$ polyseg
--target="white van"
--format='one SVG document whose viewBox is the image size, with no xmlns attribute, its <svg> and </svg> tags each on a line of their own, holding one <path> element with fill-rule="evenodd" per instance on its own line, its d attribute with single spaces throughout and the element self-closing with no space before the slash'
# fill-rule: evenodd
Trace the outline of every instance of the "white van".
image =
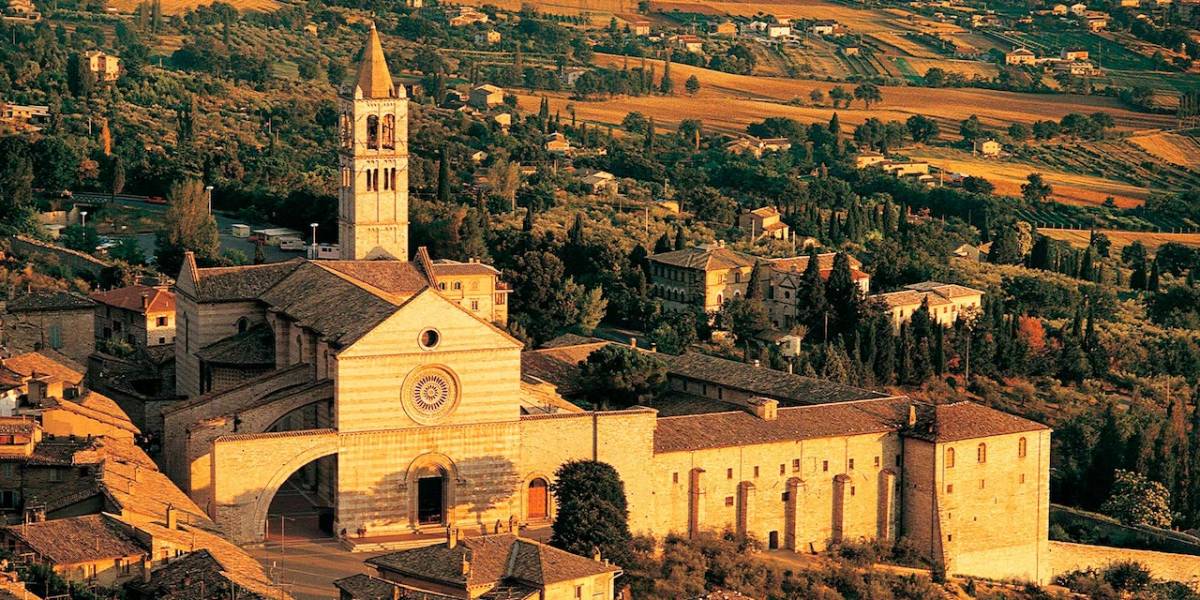
<svg viewBox="0 0 1200 600">
<path fill-rule="evenodd" d="M 302 251 L 306 250 L 307 246 L 304 240 L 293 237 L 286 237 L 279 240 L 279 249 L 285 251 Z"/>
</svg>

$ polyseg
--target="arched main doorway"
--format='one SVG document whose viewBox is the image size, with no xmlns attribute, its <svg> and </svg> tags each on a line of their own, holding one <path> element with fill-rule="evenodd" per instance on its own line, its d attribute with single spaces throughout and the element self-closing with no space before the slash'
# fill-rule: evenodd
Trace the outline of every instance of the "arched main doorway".
<svg viewBox="0 0 1200 600">
<path fill-rule="evenodd" d="M 542 520 L 546 519 L 549 515 L 549 501 L 548 484 L 546 480 L 542 478 L 535 478 L 529 482 L 527 489 L 526 508 L 527 506 L 527 520 L 531 521 Z"/>
<path fill-rule="evenodd" d="M 416 473 L 417 490 L 416 507 L 418 525 L 443 525 L 446 520 L 446 504 L 448 477 L 445 469 L 435 464 L 422 468 Z"/>
</svg>

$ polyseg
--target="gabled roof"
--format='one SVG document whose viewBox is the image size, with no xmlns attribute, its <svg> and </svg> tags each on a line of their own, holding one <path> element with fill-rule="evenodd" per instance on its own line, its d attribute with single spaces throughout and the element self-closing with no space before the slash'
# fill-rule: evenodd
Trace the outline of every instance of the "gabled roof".
<svg viewBox="0 0 1200 600">
<path fill-rule="evenodd" d="M 87 515 L 11 526 L 3 528 L 6 534 L 20 540 L 33 551 L 52 564 L 61 566 L 142 555 L 148 552 L 122 525 L 106 515 Z"/>
<path fill-rule="evenodd" d="M 362 93 L 363 98 L 379 99 L 395 97 L 396 91 L 386 61 L 379 36 L 374 23 L 372 23 L 357 71 L 356 86 Z"/>
<path fill-rule="evenodd" d="M 968 401 L 960 401 L 955 403 L 932 406 L 925 405 L 919 406 L 917 425 L 907 430 L 905 435 L 934 442 L 949 442 L 1026 432 L 1036 432 L 1050 429 L 1046 425 L 1005 412 Z"/>
<path fill-rule="evenodd" d="M 823 404 L 888 397 L 884 394 L 816 378 L 808 377 L 689 351 L 679 355 L 660 353 L 656 354 L 666 365 L 669 376 L 682 377 L 743 391 L 752 395 L 775 399 L 783 405 L 800 405 Z"/>
<path fill-rule="evenodd" d="M 259 569 L 258 575 L 248 574 L 238 569 L 232 569 L 227 565 L 229 554 L 224 555 L 219 558 L 209 549 L 200 549 L 153 569 L 149 583 L 136 583 L 134 587 L 148 593 L 148 597 L 164 600 L 207 600 L 211 598 L 245 598 L 251 600 L 262 600 L 291 597 L 272 586 Z M 231 586 L 237 586 L 237 592 L 231 591 Z"/>
<path fill-rule="evenodd" d="M 469 588 L 507 583 L 527 584 L 539 587 L 596 575 L 619 572 L 619 568 L 591 559 L 586 558 L 511 534 L 500 534 L 463 539 L 452 548 L 444 544 L 397 552 L 368 559 L 366 563 L 378 568 L 454 587 Z"/>
<path fill-rule="evenodd" d="M 90 299 L 103 304 L 139 313 L 162 312 L 175 312 L 175 301 L 174 294 L 164 289 L 141 285 L 134 285 L 105 291 L 94 292 L 90 295 Z"/>
<path fill-rule="evenodd" d="M 273 332 L 267 324 L 263 323 L 249 328 L 245 331 L 225 338 L 201 348 L 197 356 L 208 363 L 224 365 L 275 365 L 275 340 Z"/>
<path fill-rule="evenodd" d="M 229 267 L 196 268 L 195 274 L 196 300 L 203 302 L 238 301 L 253 300 L 296 269 L 303 261 L 297 258 L 285 262 Z"/>
<path fill-rule="evenodd" d="M 364 574 L 356 574 L 351 576 L 336 580 L 332 583 L 336 588 L 348 596 L 350 600 L 393 600 L 398 596 L 404 600 L 460 600 L 456 597 L 439 594 L 402 588 L 396 583 Z"/>
<path fill-rule="evenodd" d="M 583 391 L 579 376 L 580 372 L 579 363 L 586 361 L 591 353 L 609 344 L 606 340 L 582 344 L 521 352 L 521 373 L 523 378 L 535 378 L 555 385 L 559 393 L 569 395 Z"/>
<path fill-rule="evenodd" d="M 673 266 L 691 269 L 700 269 L 705 271 L 752 266 L 756 263 L 757 259 L 752 256 L 731 250 L 722 246 L 693 247 L 651 255 L 649 260 Z"/>
</svg>

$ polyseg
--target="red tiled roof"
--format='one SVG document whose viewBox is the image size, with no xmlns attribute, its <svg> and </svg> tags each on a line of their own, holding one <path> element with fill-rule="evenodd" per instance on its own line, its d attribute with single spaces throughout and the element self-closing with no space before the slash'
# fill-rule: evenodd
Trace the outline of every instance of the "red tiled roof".
<svg viewBox="0 0 1200 600">
<path fill-rule="evenodd" d="M 92 293 L 89 298 L 103 304 L 139 313 L 175 312 L 175 301 L 174 294 L 164 289 L 141 285 L 134 285 L 126 287 Z"/>
<path fill-rule="evenodd" d="M 521 352 L 522 377 L 534 377 L 557 386 L 559 393 L 567 395 L 582 391 L 579 379 L 580 372 L 579 363 L 584 362 L 592 352 L 609 344 L 609 342 L 601 341 L 591 343 Z"/>
<path fill-rule="evenodd" d="M 54 357 L 42 352 L 31 352 L 6 358 L 2 362 L 4 367 L 25 377 L 32 377 L 35 373 L 41 375 L 48 375 L 56 380 L 75 385 L 80 385 L 84 378 L 84 368 L 60 355 Z"/>
<path fill-rule="evenodd" d="M 684 249 L 660 253 L 650 256 L 649 260 L 683 268 L 705 270 L 726 269 L 752 266 L 758 261 L 756 257 L 723 247 L 692 247 Z"/>
<path fill-rule="evenodd" d="M 119 558 L 143 555 L 148 551 L 119 523 L 105 515 L 87 515 L 5 527 L 4 531 L 10 536 L 20 540 L 32 550 L 46 560 L 56 565 L 70 565 L 112 558 Z"/>
</svg>

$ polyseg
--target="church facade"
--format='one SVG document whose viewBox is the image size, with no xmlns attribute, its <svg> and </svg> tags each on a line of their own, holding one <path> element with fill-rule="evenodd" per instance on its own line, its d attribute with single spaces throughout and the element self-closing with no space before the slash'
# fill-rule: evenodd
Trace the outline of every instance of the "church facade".
<svg viewBox="0 0 1200 600">
<path fill-rule="evenodd" d="M 679 365 L 672 392 L 712 402 L 721 409 L 669 417 L 644 406 L 621 411 L 583 412 L 556 393 L 558 381 L 523 372 L 523 345 L 505 332 L 507 290 L 493 268 L 476 262 L 433 261 L 421 248 L 410 261 L 407 236 L 407 102 L 389 75 L 378 34 L 372 28 L 354 86 L 343 96 L 340 210 L 341 260 L 289 262 L 241 267 L 199 268 L 189 255 L 176 283 L 177 389 L 189 398 L 163 412 L 166 472 L 238 542 L 261 541 L 271 501 L 286 481 L 300 481 L 313 501 L 328 509 L 331 534 L 363 549 L 373 540 L 435 541 L 449 529 L 473 534 L 548 524 L 554 519 L 553 472 L 567 460 L 594 459 L 613 464 L 625 483 L 633 532 L 659 535 L 726 529 L 758 538 L 765 545 L 808 552 L 845 540 L 908 537 L 931 561 L 950 572 L 1038 581 L 1047 579 L 1049 428 L 969 402 L 934 407 L 866 391 L 854 399 L 817 400 L 813 380 L 710 357 Z M 569 369 L 588 344 L 561 349 Z"/>
</svg>

